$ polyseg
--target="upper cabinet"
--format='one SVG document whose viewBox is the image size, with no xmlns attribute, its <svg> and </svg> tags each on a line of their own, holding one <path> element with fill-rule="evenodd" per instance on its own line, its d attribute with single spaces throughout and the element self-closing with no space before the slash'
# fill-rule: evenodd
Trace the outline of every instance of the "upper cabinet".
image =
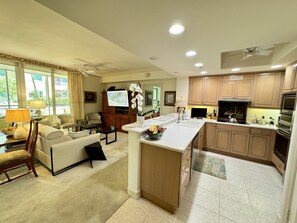
<svg viewBox="0 0 297 223">
<path fill-rule="evenodd" d="M 217 105 L 217 97 L 218 91 L 219 81 L 218 77 L 191 77 L 189 81 L 189 104 L 196 104 L 213 105 Z"/>
<path fill-rule="evenodd" d="M 283 88 L 283 92 L 287 92 L 296 91 L 297 89 L 297 85 L 296 70 L 296 66 L 291 66 L 286 69 L 284 83 Z"/>
<path fill-rule="evenodd" d="M 220 80 L 219 95 L 219 99 L 252 99 L 253 85 L 253 75 L 240 75 L 242 76 L 230 76 L 222 77 Z M 234 78 L 235 77 L 235 80 L 231 80 Z"/>
<path fill-rule="evenodd" d="M 251 106 L 253 107 L 270 108 L 279 108 L 280 106 L 281 95 L 282 91 L 281 90 L 283 83 L 284 76 L 283 73 L 262 73 L 260 74 L 256 74 L 255 76 L 255 80 L 254 93 L 252 102 Z"/>
</svg>

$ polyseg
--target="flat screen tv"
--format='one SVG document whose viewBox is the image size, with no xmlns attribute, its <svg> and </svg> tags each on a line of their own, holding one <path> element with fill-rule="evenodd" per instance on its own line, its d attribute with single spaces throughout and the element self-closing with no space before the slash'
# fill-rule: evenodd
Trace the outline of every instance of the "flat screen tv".
<svg viewBox="0 0 297 223">
<path fill-rule="evenodd" d="M 191 118 L 197 118 L 201 119 L 207 117 L 207 108 L 192 108 L 191 111 Z"/>
<path fill-rule="evenodd" d="M 107 91 L 107 94 L 108 106 L 123 107 L 129 107 L 128 95 L 128 91 L 126 90 L 119 90 L 117 91 Z"/>
</svg>

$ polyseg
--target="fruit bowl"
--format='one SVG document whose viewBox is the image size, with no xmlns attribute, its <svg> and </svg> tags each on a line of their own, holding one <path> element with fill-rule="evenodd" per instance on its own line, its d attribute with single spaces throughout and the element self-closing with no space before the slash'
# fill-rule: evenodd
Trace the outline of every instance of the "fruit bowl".
<svg viewBox="0 0 297 223">
<path fill-rule="evenodd" d="M 159 139 L 163 134 L 163 133 L 165 130 L 166 129 L 158 126 L 158 125 L 154 125 L 152 126 L 148 129 L 146 131 L 147 134 L 150 139 L 155 140 Z"/>
</svg>

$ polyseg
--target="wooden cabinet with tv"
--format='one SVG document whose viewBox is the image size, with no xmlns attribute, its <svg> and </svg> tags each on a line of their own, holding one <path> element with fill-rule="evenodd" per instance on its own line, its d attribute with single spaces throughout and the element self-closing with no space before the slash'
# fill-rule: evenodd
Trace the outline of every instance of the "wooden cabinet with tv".
<svg viewBox="0 0 297 223">
<path fill-rule="evenodd" d="M 107 91 L 102 91 L 102 112 L 103 124 L 108 127 L 110 126 L 114 126 L 117 130 L 121 132 L 125 132 L 126 131 L 122 130 L 122 126 L 136 121 L 136 110 L 131 109 L 131 94 L 129 91 L 128 94 L 129 107 L 123 107 L 109 106 L 108 104 Z"/>
</svg>

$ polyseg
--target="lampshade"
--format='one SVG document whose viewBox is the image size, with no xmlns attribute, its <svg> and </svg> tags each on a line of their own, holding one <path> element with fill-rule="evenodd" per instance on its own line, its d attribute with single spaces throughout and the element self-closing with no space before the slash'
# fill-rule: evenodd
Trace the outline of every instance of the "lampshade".
<svg viewBox="0 0 297 223">
<path fill-rule="evenodd" d="M 42 100 L 34 100 L 30 101 L 30 106 L 29 104 L 30 108 L 35 109 L 42 109 L 46 108 L 45 102 Z"/>
<path fill-rule="evenodd" d="M 27 122 L 31 120 L 30 115 L 29 109 L 7 109 L 6 112 L 5 122 Z"/>
<path fill-rule="evenodd" d="M 187 105 L 187 101 L 184 99 L 183 98 L 181 95 L 180 99 L 177 99 L 175 105 L 177 107 L 186 107 Z"/>
</svg>

